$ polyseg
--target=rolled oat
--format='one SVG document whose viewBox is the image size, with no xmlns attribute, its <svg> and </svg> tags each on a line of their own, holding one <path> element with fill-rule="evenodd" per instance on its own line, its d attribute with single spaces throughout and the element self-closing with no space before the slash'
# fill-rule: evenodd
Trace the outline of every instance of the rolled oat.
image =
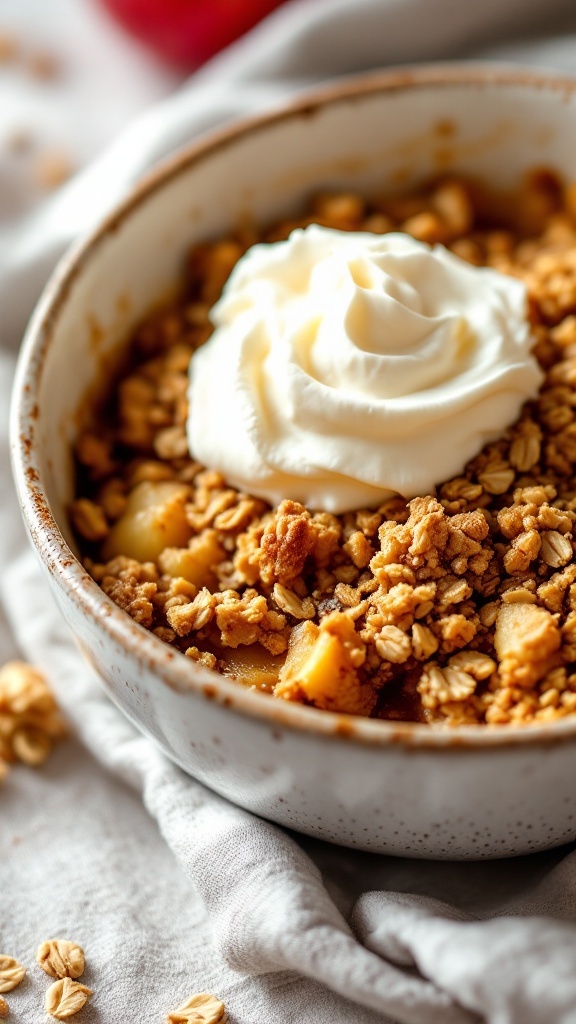
<svg viewBox="0 0 576 1024">
<path fill-rule="evenodd" d="M 51 1016 L 60 1020 L 65 1019 L 78 1013 L 84 1006 L 92 994 L 92 990 L 67 976 L 52 983 L 47 991 L 45 998 L 45 1011 Z"/>
<path fill-rule="evenodd" d="M 12 990 L 20 984 L 26 975 L 26 968 L 14 958 L 4 954 L 0 954 L 0 993 L 5 993 Z"/>
<path fill-rule="evenodd" d="M 72 941 L 63 939 L 52 939 L 44 942 L 39 946 L 36 955 L 36 962 L 48 975 L 55 979 L 62 979 L 66 977 L 77 979 L 83 974 L 85 967 L 85 961 L 83 949 Z"/>
<path fill-rule="evenodd" d="M 192 996 L 184 1003 L 175 1010 L 168 1014 L 165 1024 L 225 1024 L 227 1015 L 224 1003 L 216 997 L 207 993 L 199 993 Z"/>
</svg>

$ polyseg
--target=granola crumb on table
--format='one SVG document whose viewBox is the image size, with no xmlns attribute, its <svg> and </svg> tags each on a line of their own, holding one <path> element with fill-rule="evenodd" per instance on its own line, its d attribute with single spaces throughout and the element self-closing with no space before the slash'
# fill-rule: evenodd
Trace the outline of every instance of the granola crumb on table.
<svg viewBox="0 0 576 1024">
<path fill-rule="evenodd" d="M 0 668 L 0 780 L 6 772 L 9 764 L 19 760 L 32 767 L 37 767 L 45 761 L 57 741 L 66 735 L 66 726 L 55 699 L 43 676 L 38 670 L 23 662 L 11 661 Z"/>
<path fill-rule="evenodd" d="M 216 997 L 208 993 L 199 993 L 192 996 L 175 1010 L 169 1013 L 166 1019 L 166 1024 L 225 1024 L 228 1018 L 224 1003 Z"/>
<path fill-rule="evenodd" d="M 90 572 L 114 602 L 140 624 L 196 662 L 285 699 L 364 716 L 449 724 L 515 725 L 554 720 L 576 713 L 576 566 L 574 539 L 576 510 L 576 193 L 545 170 L 528 175 L 513 196 L 497 196 L 466 180 L 444 179 L 409 194 L 371 201 L 349 194 L 317 196 L 307 217 L 283 223 L 258 236 L 248 232 L 228 240 L 200 245 L 189 256 L 185 294 L 175 303 L 149 317 L 135 333 L 131 363 L 100 420 L 79 438 L 76 450 L 79 486 L 70 514 Z M 186 447 L 186 373 L 192 353 L 211 335 L 208 314 L 234 264 L 252 242 L 284 239 L 293 228 L 313 222 L 343 230 L 405 231 L 426 242 L 440 242 L 476 266 L 487 265 L 526 281 L 536 355 L 546 376 L 540 392 L 499 440 L 484 447 L 457 477 L 408 503 L 396 496 L 378 507 L 337 516 L 286 499 L 275 508 L 230 486 L 221 475 L 194 462 Z"/>
<path fill-rule="evenodd" d="M 47 1014 L 59 1020 L 67 1019 L 80 1011 L 93 994 L 92 990 L 67 976 L 55 981 L 46 990 L 44 1007 Z"/>
<path fill-rule="evenodd" d="M 26 969 L 21 963 L 11 956 L 4 954 L 0 954 L 0 993 L 6 993 L 17 987 L 22 981 L 26 974 Z"/>
<path fill-rule="evenodd" d="M 78 944 L 69 940 L 61 939 L 51 939 L 45 941 L 37 948 L 36 961 L 43 971 L 51 977 L 58 980 L 67 977 L 74 979 L 81 977 L 85 969 L 85 959 L 84 952 Z"/>
</svg>

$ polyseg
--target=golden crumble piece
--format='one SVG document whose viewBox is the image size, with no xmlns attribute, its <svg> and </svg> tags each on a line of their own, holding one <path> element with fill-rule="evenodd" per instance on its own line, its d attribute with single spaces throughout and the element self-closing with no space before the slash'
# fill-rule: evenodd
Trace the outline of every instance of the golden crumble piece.
<svg viewBox="0 0 576 1024">
<path fill-rule="evenodd" d="M 423 661 L 429 658 L 438 650 L 439 642 L 435 635 L 429 627 L 416 622 L 412 627 L 412 652 L 417 661 Z"/>
<path fill-rule="evenodd" d="M 66 977 L 77 979 L 85 972 L 85 959 L 83 949 L 77 944 L 67 939 L 51 939 L 42 943 L 38 948 L 36 954 L 36 962 L 49 976 L 55 979 L 62 979 Z"/>
<path fill-rule="evenodd" d="M 78 439 L 75 449 L 76 456 L 81 465 L 89 469 L 96 478 L 108 475 L 114 470 L 115 466 L 111 453 L 111 445 L 109 441 L 91 432 L 84 432 Z"/>
<path fill-rule="evenodd" d="M 531 469 L 539 462 L 541 450 L 541 433 L 537 427 L 533 428 L 530 432 L 526 431 L 519 435 L 513 442 L 510 448 L 510 461 L 512 466 L 518 471 L 524 473 Z"/>
<path fill-rule="evenodd" d="M 163 574 L 158 581 L 158 588 L 152 599 L 152 603 L 157 611 L 162 611 L 167 612 L 170 608 L 189 603 L 197 596 L 198 589 L 195 585 L 185 578 L 181 576 Z"/>
<path fill-rule="evenodd" d="M 222 485 L 222 477 L 214 475 L 213 485 L 209 484 L 212 474 L 201 474 L 197 477 L 196 484 L 197 484 L 192 501 L 187 507 L 187 518 L 194 531 L 198 533 L 208 526 L 216 525 L 216 519 L 220 520 L 220 516 L 231 512 L 239 497 L 238 492 Z"/>
<path fill-rule="evenodd" d="M 448 232 L 446 226 L 438 215 L 432 212 L 421 212 L 405 220 L 400 229 L 418 240 L 433 245 L 437 243 L 445 243 L 448 239 Z"/>
<path fill-rule="evenodd" d="M 12 750 L 18 760 L 31 767 L 37 767 L 44 763 L 51 751 L 53 746 L 52 738 L 37 728 L 23 726 L 16 729 L 12 736 Z"/>
<path fill-rule="evenodd" d="M 478 681 L 484 680 L 491 676 L 497 667 L 496 663 L 493 658 L 481 652 L 472 650 L 466 650 L 456 654 L 449 659 L 449 667 L 453 669 L 461 670 L 469 674 Z"/>
<path fill-rule="evenodd" d="M 515 476 L 514 469 L 503 462 L 495 462 L 488 465 L 484 471 L 479 474 L 478 479 L 487 493 L 493 495 L 499 495 L 508 491 L 511 487 L 514 481 Z"/>
<path fill-rule="evenodd" d="M 264 632 L 263 626 L 269 614 L 266 598 L 250 587 L 241 595 L 234 591 L 225 591 L 220 595 L 215 617 L 216 626 L 220 632 L 220 641 L 223 646 L 236 648 L 240 645 L 248 645 L 259 642 L 268 647 L 270 641 L 273 647 L 280 646 L 280 650 L 273 651 L 278 654 L 286 645 L 283 637 L 278 637 L 276 643 L 271 633 Z"/>
<path fill-rule="evenodd" d="M 134 577 L 118 578 L 112 575 L 105 575 L 101 582 L 102 589 L 114 602 L 118 607 L 127 612 L 134 621 L 148 628 L 153 625 L 154 617 L 153 599 L 157 592 L 158 587 L 156 582 L 140 582 Z"/>
<path fill-rule="evenodd" d="M 469 716 L 467 711 L 462 709 L 461 705 L 475 694 L 478 683 L 490 677 L 496 669 L 496 662 L 488 656 L 476 651 L 465 651 L 452 656 L 443 667 L 434 662 L 428 662 L 422 671 L 417 687 L 421 697 L 423 706 L 429 711 L 440 709 L 441 713 L 455 724 L 462 718 L 475 718 L 474 712 Z"/>
<path fill-rule="evenodd" d="M 401 664 L 406 662 L 412 654 L 412 640 L 404 631 L 393 625 L 385 625 L 373 641 L 377 652 L 381 659 L 388 662 L 396 664 Z"/>
<path fill-rule="evenodd" d="M 201 651 L 195 646 L 190 646 L 185 652 L 186 657 L 195 662 L 211 670 L 215 669 L 217 664 L 217 658 L 213 653 Z"/>
<path fill-rule="evenodd" d="M 308 597 L 301 598 L 295 592 L 276 582 L 273 589 L 273 596 L 274 600 L 280 609 L 284 612 L 299 620 L 314 618 L 316 613 L 316 607 L 312 598 Z"/>
<path fill-rule="evenodd" d="M 65 1019 L 78 1013 L 84 1006 L 93 993 L 91 989 L 67 976 L 50 984 L 46 993 L 44 1006 L 47 1014 L 59 1020 Z"/>
<path fill-rule="evenodd" d="M 225 1024 L 228 1017 L 224 1003 L 216 997 L 208 993 L 199 993 L 192 996 L 175 1010 L 169 1013 L 166 1019 L 166 1024 Z"/>
<path fill-rule="evenodd" d="M 443 182 L 434 192 L 431 198 L 433 207 L 451 234 L 456 235 L 464 235 L 471 229 L 474 217 L 474 209 L 467 189 L 464 183 L 455 179 Z"/>
<path fill-rule="evenodd" d="M 105 482 L 100 489 L 98 495 L 98 503 L 108 521 L 113 522 L 119 518 L 125 511 L 127 502 L 126 489 L 126 485 L 122 479 L 112 477 Z"/>
<path fill-rule="evenodd" d="M 236 239 L 226 239 L 214 243 L 210 243 L 198 246 L 190 255 L 189 268 L 192 280 L 200 285 L 200 299 L 209 306 L 212 306 L 218 297 L 232 269 L 244 252 L 244 247 Z"/>
<path fill-rule="evenodd" d="M 512 574 L 522 572 L 528 569 L 531 563 L 537 558 L 540 553 L 542 544 L 542 538 L 538 531 L 534 529 L 529 529 L 518 534 L 513 538 L 511 546 L 506 553 L 503 561 L 504 567 L 507 573 Z"/>
<path fill-rule="evenodd" d="M 439 580 L 436 591 L 436 599 L 435 606 L 439 612 L 443 612 L 455 605 L 460 604 L 468 599 L 473 593 L 472 588 L 465 579 L 454 576 L 448 572 L 443 578 Z"/>
<path fill-rule="evenodd" d="M 394 626 L 405 632 L 409 630 L 416 619 L 424 618 L 434 607 L 434 600 L 437 584 L 432 581 L 419 585 L 402 582 L 382 586 L 369 596 L 365 620 L 365 639 L 371 639 L 385 626 Z"/>
<path fill-rule="evenodd" d="M 191 632 L 203 629 L 213 619 L 216 609 L 217 597 L 204 587 L 194 598 L 192 602 L 169 608 L 167 612 L 167 618 L 170 625 L 179 636 L 186 636 Z"/>
<path fill-rule="evenodd" d="M 572 564 L 563 569 L 559 572 L 555 573 L 546 581 L 539 586 L 537 590 L 537 596 L 539 601 L 552 613 L 557 613 L 561 611 L 562 606 L 567 590 L 576 580 L 576 565 Z"/>
<path fill-rule="evenodd" d="M 535 593 L 529 589 L 531 582 L 530 580 L 526 585 L 514 586 L 502 593 L 502 601 L 504 604 L 523 603 L 536 604 L 538 599 Z M 481 621 L 486 625 L 485 619 L 481 617 Z"/>
<path fill-rule="evenodd" d="M 428 710 L 435 710 L 438 706 L 465 701 L 475 692 L 477 685 L 477 680 L 468 672 L 460 668 L 448 666 L 442 667 L 434 662 L 429 662 L 424 669 L 416 686 L 421 696 L 423 706 Z"/>
<path fill-rule="evenodd" d="M 70 514 L 74 528 L 78 534 L 86 540 L 93 543 L 104 540 L 109 532 L 109 526 L 106 517 L 102 508 L 94 502 L 85 498 L 79 498 L 71 505 Z"/>
<path fill-rule="evenodd" d="M 251 521 L 264 511 L 264 504 L 252 498 L 241 498 L 235 505 L 216 513 L 213 522 L 214 527 L 218 530 L 226 532 L 245 529 Z"/>
<path fill-rule="evenodd" d="M 0 954 L 0 993 L 6 993 L 17 987 L 22 981 L 26 974 L 26 968 L 14 958 L 4 954 Z"/>
<path fill-rule="evenodd" d="M 365 568 L 369 563 L 374 553 L 372 546 L 362 531 L 358 530 L 351 534 L 347 541 L 343 546 L 343 550 L 347 553 L 356 567 L 360 569 Z"/>
<path fill-rule="evenodd" d="M 366 203 L 364 199 L 356 193 L 324 193 L 316 196 L 313 202 L 312 212 L 324 225 L 337 229 L 344 230 L 357 228 L 364 215 Z"/>
<path fill-rule="evenodd" d="M 144 482 L 155 483 L 168 480 L 175 480 L 175 475 L 172 466 L 158 460 L 150 459 L 137 460 L 130 473 L 127 474 L 126 483 L 129 488 L 134 488 L 139 484 Z"/>
<path fill-rule="evenodd" d="M 564 566 L 571 560 L 573 553 L 572 544 L 570 538 L 561 534 L 556 530 L 547 530 L 542 533 L 541 540 L 541 557 L 546 564 L 553 568 L 558 568 Z"/>
<path fill-rule="evenodd" d="M 554 658 L 561 645 L 561 633 L 555 616 L 545 609 L 531 604 L 521 603 L 501 605 L 498 613 L 494 643 L 499 662 L 499 674 L 503 685 L 529 687 L 540 680 L 553 665 Z"/>
<path fill-rule="evenodd" d="M 460 613 L 443 616 L 438 620 L 437 627 L 441 641 L 441 649 L 445 652 L 449 653 L 464 647 L 474 639 L 477 629 L 475 623 Z"/>
<path fill-rule="evenodd" d="M 154 442 L 154 449 L 159 459 L 170 461 L 188 456 L 188 444 L 184 428 L 180 425 L 165 427 L 155 435 Z"/>
<path fill-rule="evenodd" d="M 287 500 L 280 504 L 271 521 L 266 527 L 262 535 L 258 560 L 260 576 L 264 584 L 271 584 L 277 582 L 287 586 L 302 572 L 306 558 L 311 553 L 316 541 L 316 533 L 309 512 L 299 503 Z"/>
<path fill-rule="evenodd" d="M 8 1004 L 4 998 L 0 995 L 0 1018 L 5 1018 L 9 1016 L 9 1008 Z"/>
<path fill-rule="evenodd" d="M 458 477 L 442 485 L 440 489 L 441 498 L 451 501 L 473 502 L 479 498 L 482 494 L 483 489 L 481 484 L 474 483 L 464 477 Z"/>
<path fill-rule="evenodd" d="M 33 768 L 43 763 L 51 751 L 55 742 L 66 734 L 66 727 L 54 697 L 41 673 L 25 663 L 16 661 L 5 664 L 0 671 L 0 763 L 19 760 Z"/>
</svg>

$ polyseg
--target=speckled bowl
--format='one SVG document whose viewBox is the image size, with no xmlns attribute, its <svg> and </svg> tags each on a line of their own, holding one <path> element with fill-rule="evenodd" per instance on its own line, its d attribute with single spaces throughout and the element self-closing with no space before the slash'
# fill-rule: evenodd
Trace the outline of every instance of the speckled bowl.
<svg viewBox="0 0 576 1024">
<path fill-rule="evenodd" d="M 132 325 L 177 279 L 185 252 L 198 239 L 225 234 L 241 215 L 266 220 L 297 210 L 313 188 L 403 188 L 427 174 L 448 169 L 482 175 L 498 185 L 513 185 L 525 169 L 544 164 L 573 177 L 576 128 L 576 82 L 495 68 L 440 66 L 361 77 L 319 91 L 281 111 L 234 125 L 196 142 L 152 173 L 97 231 L 64 258 L 42 297 L 27 334 L 19 366 L 13 411 L 12 444 L 16 483 L 27 526 L 65 618 L 115 703 L 179 765 L 228 799 L 278 823 L 333 842 L 379 852 L 416 857 L 475 858 L 517 854 L 552 846 L 576 838 L 576 720 L 519 729 L 468 727 L 453 730 L 359 719 L 281 702 L 244 688 L 190 662 L 132 621 L 102 593 L 78 562 L 65 511 L 73 490 L 71 448 L 77 426 L 77 412 L 123 344 Z"/>
</svg>

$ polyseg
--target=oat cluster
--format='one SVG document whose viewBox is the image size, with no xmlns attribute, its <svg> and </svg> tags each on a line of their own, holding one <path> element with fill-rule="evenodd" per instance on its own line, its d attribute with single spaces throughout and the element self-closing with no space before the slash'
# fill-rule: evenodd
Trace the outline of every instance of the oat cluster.
<svg viewBox="0 0 576 1024">
<path fill-rule="evenodd" d="M 433 723 L 506 725 L 553 720 L 576 712 L 576 565 L 574 541 L 576 503 L 576 186 L 564 188 L 550 172 L 531 173 L 512 195 L 498 196 L 469 181 L 442 180 L 407 195 L 368 202 L 358 195 L 318 196 L 307 216 L 259 235 L 247 230 L 233 238 L 197 247 L 189 257 L 184 297 L 143 322 L 132 341 L 129 369 L 123 373 L 94 425 L 77 441 L 78 495 L 70 514 L 90 572 L 113 601 L 136 621 L 194 661 L 281 698 L 339 712 Z M 440 242 L 476 266 L 487 265 L 526 281 L 536 355 L 546 376 L 538 398 L 526 404 L 517 423 L 463 468 L 460 476 L 407 504 L 400 498 L 340 516 L 310 510 L 288 499 L 275 508 L 230 486 L 219 474 L 196 463 L 189 455 L 185 436 L 187 369 L 192 354 L 211 334 L 208 314 L 234 264 L 251 243 L 285 238 L 293 228 L 313 222 L 344 230 L 405 231 L 426 242 Z"/>
<path fill-rule="evenodd" d="M 51 751 L 55 742 L 65 736 L 66 728 L 55 699 L 44 678 L 38 670 L 23 662 L 14 661 L 6 664 L 0 669 L 0 778 L 5 774 L 10 763 L 19 760 L 26 764 L 34 767 L 43 763 Z"/>
</svg>

